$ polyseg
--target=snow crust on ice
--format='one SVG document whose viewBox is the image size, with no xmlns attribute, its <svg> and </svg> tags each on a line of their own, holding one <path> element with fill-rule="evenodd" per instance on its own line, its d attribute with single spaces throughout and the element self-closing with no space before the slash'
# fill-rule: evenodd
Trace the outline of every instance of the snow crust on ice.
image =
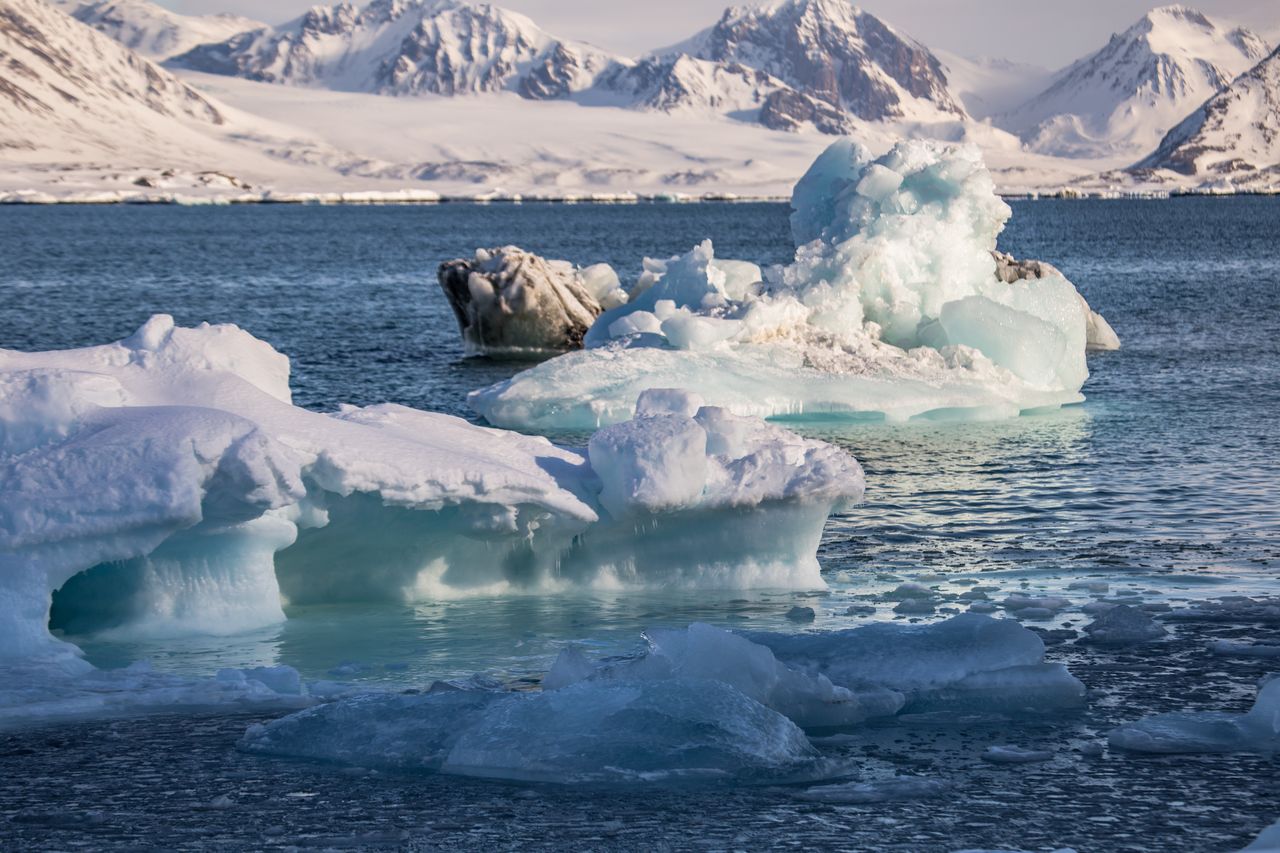
<svg viewBox="0 0 1280 853">
<path fill-rule="evenodd" d="M 76 648 L 51 637 L 49 623 L 72 634 L 106 629 L 155 635 L 238 632 L 283 620 L 282 598 L 296 602 L 429 598 L 570 584 L 822 587 L 815 554 L 827 513 L 861 498 L 864 478 L 856 460 L 837 448 L 711 408 L 680 392 L 653 395 L 653 406 L 636 420 L 600 432 L 587 453 L 560 448 L 543 439 L 477 427 L 457 418 L 387 404 L 320 414 L 290 404 L 288 358 L 235 326 L 176 327 L 170 317 L 158 314 L 123 342 L 44 354 L 0 350 L 0 659 L 74 656 Z"/>
<path fill-rule="evenodd" d="M 657 386 L 678 386 L 736 413 L 764 416 L 832 415 L 900 420 L 923 416 L 989 419 L 1076 402 L 1088 373 L 1085 362 L 1089 311 L 1072 284 L 1048 265 L 1040 278 L 1000 281 L 993 252 L 1011 209 L 1001 200 L 976 148 L 915 140 L 901 143 L 878 159 L 847 138 L 828 147 L 794 188 L 791 225 L 797 248 L 792 264 L 766 271 L 745 262 L 717 258 L 710 240 L 668 261 L 649 261 L 628 302 L 603 313 L 586 333 L 584 350 L 566 354 L 469 396 L 471 406 L 493 424 L 531 428 L 588 428 L 629 418 L 641 391 Z"/>
<path fill-rule="evenodd" d="M 1200 753 L 1253 752 L 1272 753 L 1280 751 L 1280 677 L 1262 684 L 1252 709 L 1243 715 L 1220 712 L 1178 712 L 1155 715 L 1116 728 L 1109 735 L 1110 746 L 1126 750 L 1147 753 Z"/>
</svg>

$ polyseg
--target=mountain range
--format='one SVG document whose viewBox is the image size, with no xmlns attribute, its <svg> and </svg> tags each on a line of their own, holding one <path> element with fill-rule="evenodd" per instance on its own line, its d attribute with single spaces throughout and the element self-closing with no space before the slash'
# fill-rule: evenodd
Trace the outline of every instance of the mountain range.
<svg viewBox="0 0 1280 853">
<path fill-rule="evenodd" d="M 80 148 L 142 156 L 176 147 L 192 152 L 191 134 L 244 145 L 259 157 L 369 181 L 433 181 L 449 191 L 461 184 L 564 191 L 575 180 L 585 192 L 666 186 L 740 189 L 768 194 L 776 179 L 783 188 L 830 134 L 851 134 L 878 148 L 902 134 L 971 141 L 982 146 L 1003 187 L 1013 190 L 1079 186 L 1269 186 L 1275 182 L 1276 57 L 1264 38 L 1179 5 L 1155 9 L 1096 51 L 1057 72 L 999 60 L 966 58 L 933 50 L 845 0 L 781 0 L 766 6 L 733 8 L 687 40 L 634 59 L 547 33 L 527 17 L 494 6 L 451 0 L 388 0 L 317 7 L 278 27 L 229 16 L 184 17 L 144 0 L 0 0 L 0 117 L 7 119 L 0 143 L 9 150 L 48 150 L 49 140 L 81 140 Z M 522 133 L 498 140 L 486 125 L 500 111 Z M 341 125 L 354 109 L 371 129 L 368 139 Z M 44 62 L 36 76 L 24 73 L 56 47 L 66 62 Z M 568 146 L 559 141 L 566 119 L 583 130 Z"/>
</svg>

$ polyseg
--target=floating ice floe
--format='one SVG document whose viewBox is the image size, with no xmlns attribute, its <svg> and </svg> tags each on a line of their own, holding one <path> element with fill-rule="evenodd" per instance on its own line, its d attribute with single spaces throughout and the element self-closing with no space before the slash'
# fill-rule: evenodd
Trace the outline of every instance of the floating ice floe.
<svg viewBox="0 0 1280 853">
<path fill-rule="evenodd" d="M 52 626 L 72 634 L 108 629 L 153 635 L 238 632 L 283 620 L 282 602 L 422 599 L 568 585 L 640 585 L 822 587 L 815 551 L 829 511 L 860 499 L 864 477 L 855 459 L 836 448 L 701 403 L 688 393 L 653 391 L 640 400 L 636 419 L 599 431 L 583 453 L 538 438 L 477 427 L 460 419 L 389 404 L 320 414 L 291 405 L 287 358 L 235 326 L 175 327 L 171 318 L 159 314 L 123 342 L 42 354 L 0 350 L 0 660 L 75 653 L 49 633 Z"/>
<path fill-rule="evenodd" d="M 1162 639 L 1168 635 L 1168 631 L 1145 612 L 1129 605 L 1120 604 L 1106 609 L 1092 622 L 1083 628 L 1088 635 L 1088 642 L 1099 645 L 1116 646 L 1137 644 Z"/>
<path fill-rule="evenodd" d="M 744 636 L 770 649 L 782 663 L 814 676 L 824 676 L 836 685 L 855 691 L 870 687 L 902 694 L 904 712 L 962 711 L 1006 713 L 1055 711 L 1083 706 L 1086 688 L 1061 664 L 1044 662 L 1045 644 L 1038 635 L 1014 621 L 969 613 L 924 626 L 880 623 L 835 632 L 798 634 L 751 633 Z"/>
<path fill-rule="evenodd" d="M 570 783 L 588 781 L 649 782 L 694 777 L 778 780 L 828 777 L 840 769 L 823 758 L 802 729 L 849 727 L 900 712 L 925 684 L 950 708 L 972 701 L 1007 712 L 1076 707 L 1084 688 L 1059 666 L 1053 669 L 1054 690 L 1046 690 L 1042 645 L 1030 630 L 982 617 L 959 617 L 949 623 L 919 628 L 890 625 L 813 635 L 816 657 L 779 658 L 756 634 L 752 639 L 703 624 L 649 632 L 649 649 L 637 658 L 593 664 L 576 648 L 565 649 L 543 680 L 541 691 L 463 690 L 437 685 L 424 695 L 381 695 L 343 699 L 249 729 L 240 745 L 248 751 L 362 765 Z M 933 796 L 944 788 L 933 780 L 892 780 L 808 791 L 810 798 L 836 802 L 872 802 Z M 825 672 L 856 679 L 845 685 L 835 683 Z M 886 654 L 898 639 L 905 641 L 904 652 Z M 913 671 L 904 678 L 897 672 L 910 660 Z"/>
<path fill-rule="evenodd" d="M 1280 677 L 1262 685 L 1252 709 L 1246 715 L 1217 712 L 1178 712 L 1155 715 L 1114 729 L 1109 735 L 1110 746 L 1126 750 L 1147 753 L 1198 753 L 1251 752 L 1274 753 L 1280 751 Z"/>
<path fill-rule="evenodd" d="M 604 310 L 626 303 L 627 298 L 613 269 L 603 263 L 580 269 L 564 261 L 547 260 L 513 246 L 477 250 L 473 259 L 457 259 L 443 263 L 438 270 L 438 281 L 456 316 L 467 352 L 473 355 L 488 354 L 535 357 L 577 348 L 593 322 Z"/>
<path fill-rule="evenodd" d="M 1021 265 L 995 252 L 996 239 L 1012 211 L 998 196 L 976 148 L 920 141 L 904 142 L 874 162 L 862 147 L 843 139 L 822 154 L 795 188 L 791 224 L 797 247 L 794 263 L 767 271 L 747 262 L 717 258 L 710 240 L 669 261 L 650 261 L 626 303 L 602 313 L 585 335 L 585 350 L 565 354 L 470 396 L 471 406 L 492 424 L 530 428 L 589 428 L 628 419 L 641 392 L 654 386 L 683 388 L 738 414 L 904 419 L 916 417 L 998 418 L 1080 401 L 1091 328 L 1096 347 L 1119 345 L 1109 327 L 1088 308 L 1072 284 L 1048 264 Z"/>
</svg>

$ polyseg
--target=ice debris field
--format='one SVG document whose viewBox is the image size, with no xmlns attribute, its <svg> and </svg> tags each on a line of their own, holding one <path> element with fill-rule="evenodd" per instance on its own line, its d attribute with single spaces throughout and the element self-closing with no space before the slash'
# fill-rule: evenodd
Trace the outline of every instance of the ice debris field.
<svg viewBox="0 0 1280 853">
<path fill-rule="evenodd" d="M 765 270 L 749 262 L 717 258 L 710 240 L 671 260 L 646 260 L 644 272 L 623 303 L 603 311 L 581 337 L 584 346 L 469 396 L 470 405 L 493 425 L 526 429 L 588 429 L 630 418 L 642 390 L 678 386 L 737 414 L 765 417 L 930 418 L 992 419 L 1081 402 L 1087 348 L 1115 349 L 1120 340 L 1061 273 L 1046 263 L 1019 263 L 996 252 L 996 240 L 1010 214 L 976 148 L 917 141 L 901 143 L 876 160 L 852 140 L 841 140 L 824 152 L 795 187 L 790 228 L 797 248 L 793 263 Z M 564 325 L 558 305 L 579 303 L 562 283 L 543 277 L 540 290 L 526 280 L 503 302 L 473 284 L 462 331 L 473 349 L 486 320 L 499 346 L 511 349 L 510 329 L 524 319 L 529 349 L 540 348 Z M 594 268 L 588 278 L 597 283 L 606 277 Z M 614 288 L 608 288 L 608 302 L 621 301 Z"/>
</svg>

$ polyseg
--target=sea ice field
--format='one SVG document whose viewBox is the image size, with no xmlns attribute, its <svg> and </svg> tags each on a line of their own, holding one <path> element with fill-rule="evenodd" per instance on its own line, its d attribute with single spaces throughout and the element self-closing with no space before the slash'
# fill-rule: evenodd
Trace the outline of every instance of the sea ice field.
<svg viewBox="0 0 1280 853">
<path fill-rule="evenodd" d="M 219 612 L 185 633 L 178 621 L 110 620 L 132 593 L 125 568 L 61 577 L 50 620 L 28 635 L 58 679 L 8 664 L 0 690 L 0 841 L 10 849 L 476 849 L 733 849 L 1241 851 L 1280 817 L 1280 694 L 1267 677 L 1280 669 L 1280 374 L 1280 208 L 1272 198 L 1013 202 L 999 250 L 1053 263 L 1120 335 L 1122 349 L 1087 354 L 1082 388 L 1059 387 L 1059 408 L 997 419 L 884 421 L 811 410 L 760 425 L 667 394 L 614 416 L 603 434 L 580 422 L 511 424 L 556 443 L 506 437 L 503 472 L 487 472 L 484 487 L 536 495 L 538 527 L 519 529 L 544 545 L 527 570 L 549 584 L 448 583 L 449 575 L 507 557 L 491 535 L 506 519 L 445 517 L 443 530 L 470 530 L 476 544 L 443 553 L 440 581 L 409 601 L 371 583 L 354 594 L 332 581 L 347 559 L 342 537 L 377 539 L 390 511 L 349 502 L 341 485 L 358 474 L 423 504 L 462 486 L 443 476 L 409 496 L 421 447 L 405 438 L 404 406 L 455 417 L 416 426 L 450 448 L 488 440 L 468 393 L 506 383 L 533 366 L 527 359 L 469 358 L 434 273 L 440 262 L 505 243 L 581 265 L 609 263 L 629 286 L 647 258 L 671 259 L 710 239 L 716 255 L 765 267 L 792 264 L 795 249 L 788 205 L 456 205 L 385 207 L 0 207 L 0 349 L 32 353 L 99 348 L 30 362 L 53 378 L 25 388 L 24 406 L 57 403 L 63 375 L 92 359 L 142 415 L 99 424 L 87 443 L 119 431 L 124 447 L 181 405 L 218 410 L 200 424 L 243 499 L 219 509 L 296 526 L 301 550 L 274 565 L 281 595 L 271 600 L 271 554 L 241 554 L 264 569 L 230 614 L 256 613 L 249 625 Z M 730 545 L 772 555 L 777 584 L 686 584 L 656 574 L 600 582 L 597 560 L 570 539 L 634 547 L 638 564 L 685 566 L 685 578 L 707 576 L 699 554 Z M 642 481 L 652 448 L 694 425 L 713 437 L 705 454 L 679 457 L 701 473 L 699 496 L 611 491 L 610 483 Z M 704 544 L 696 521 L 750 503 L 774 514 Z M 128 481 L 83 478 L 41 510 L 46 521 Z M 372 474 L 342 454 L 377 430 L 401 441 Z M 162 371 L 177 348 L 225 372 L 204 385 Z M 743 459 L 767 473 L 781 457 L 806 475 L 741 491 Z M 233 323 L 261 342 L 226 355 L 201 322 Z M 297 453 L 330 459 L 327 480 L 290 480 Z M 784 500 L 802 493 L 823 500 L 798 523 Z M 350 565 L 353 575 L 389 578 L 392 560 Z M 35 535 L 43 528 L 8 502 L 6 523 Z M 268 439 L 251 453 L 240 423 L 256 424 Z M 328 527 L 305 526 L 325 491 Z M 188 453 L 157 441 L 147 449 L 162 461 Z M 693 513 L 672 531 L 655 513 Z M 0 447 L 36 441 L 12 427 Z M 187 559 L 176 545 L 151 568 Z M 44 566 L 75 562 L 50 550 Z"/>
</svg>

